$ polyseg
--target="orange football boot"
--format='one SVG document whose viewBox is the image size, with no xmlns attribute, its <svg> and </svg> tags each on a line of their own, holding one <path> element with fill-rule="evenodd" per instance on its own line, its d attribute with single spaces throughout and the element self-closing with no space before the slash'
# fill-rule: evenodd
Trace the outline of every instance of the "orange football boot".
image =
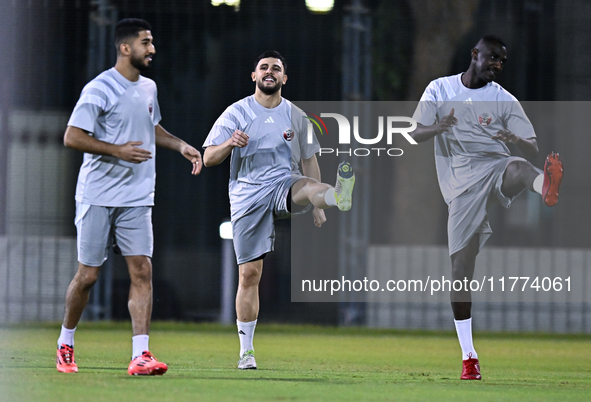
<svg viewBox="0 0 591 402">
<path fill-rule="evenodd" d="M 162 375 L 167 372 L 168 367 L 165 363 L 159 362 L 156 359 L 149 351 L 144 351 L 141 356 L 134 358 L 130 363 L 128 370 L 129 375 Z"/>
<path fill-rule="evenodd" d="M 74 349 L 70 345 L 63 344 L 57 349 L 56 366 L 58 371 L 66 373 L 78 373 L 78 368 L 76 364 L 74 354 Z"/>
</svg>

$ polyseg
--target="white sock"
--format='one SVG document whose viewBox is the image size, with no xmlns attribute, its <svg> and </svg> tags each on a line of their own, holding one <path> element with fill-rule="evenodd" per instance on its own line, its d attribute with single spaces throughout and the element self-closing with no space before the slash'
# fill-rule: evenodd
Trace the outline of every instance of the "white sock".
<svg viewBox="0 0 591 402">
<path fill-rule="evenodd" d="M 237 320 L 237 324 L 239 336 L 240 344 L 240 356 L 242 356 L 245 352 L 250 350 L 254 350 L 253 345 L 253 338 L 257 320 L 249 322 L 241 322 Z"/>
<path fill-rule="evenodd" d="M 337 206 L 336 198 L 336 194 L 334 188 L 329 188 L 325 193 L 324 199 L 326 204 L 331 207 Z"/>
<path fill-rule="evenodd" d="M 540 174 L 534 179 L 533 184 L 533 190 L 541 195 L 542 194 L 544 179 L 544 174 Z"/>
<path fill-rule="evenodd" d="M 60 335 L 57 342 L 58 346 L 58 349 L 63 344 L 70 345 L 68 346 L 74 347 L 74 335 L 76 330 L 76 326 L 74 329 L 69 329 L 65 328 L 62 324 Z"/>
<path fill-rule="evenodd" d="M 132 337 L 132 360 L 137 357 L 143 355 L 141 354 L 145 351 L 149 351 L 149 346 L 148 348 L 149 340 L 149 335 L 137 335 Z"/>
<path fill-rule="evenodd" d="M 462 355 L 464 361 L 470 358 L 477 359 L 478 357 L 473 345 L 472 334 L 472 322 L 471 318 L 463 320 L 454 320 L 457 333 L 460 345 L 462 350 Z"/>
</svg>

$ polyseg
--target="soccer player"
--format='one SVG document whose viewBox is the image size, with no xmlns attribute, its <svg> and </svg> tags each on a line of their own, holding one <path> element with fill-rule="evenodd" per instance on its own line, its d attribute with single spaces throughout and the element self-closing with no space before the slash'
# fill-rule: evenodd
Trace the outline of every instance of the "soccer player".
<svg viewBox="0 0 591 402">
<path fill-rule="evenodd" d="M 472 280 L 476 256 L 492 232 L 487 215 L 490 203 L 497 202 L 508 208 L 513 200 L 524 189 L 540 193 L 545 204 L 550 207 L 556 204 L 563 171 L 561 160 L 557 154 L 552 153 L 547 157 L 543 173 L 523 158 L 511 156 L 507 143 L 515 144 L 528 158 L 538 155 L 538 147 L 533 127 L 516 98 L 493 81 L 500 75 L 507 60 L 506 44 L 496 35 L 488 35 L 481 38 L 471 52 L 471 62 L 467 72 L 434 80 L 426 87 L 414 115 L 419 127 L 411 134 L 418 143 L 434 137 L 436 166 L 440 189 L 449 209 L 448 226 L 449 253 L 451 257 L 453 280 Z M 481 380 L 478 356 L 473 346 L 471 314 L 471 298 L 470 289 L 451 293 L 451 303 L 463 359 L 462 380 Z"/>
<path fill-rule="evenodd" d="M 236 299 L 237 324 L 240 342 L 238 369 L 256 369 L 253 344 L 253 337 L 259 310 L 258 288 L 262 272 L 264 258 L 274 247 L 274 220 L 289 217 L 292 211 L 291 204 L 313 206 L 313 217 L 315 225 L 320 227 L 326 220 L 323 209 L 336 206 L 343 211 L 350 210 L 355 177 L 349 163 L 344 162 L 339 165 L 336 188 L 320 182 L 320 172 L 315 153 L 321 149 L 316 138 L 309 144 L 307 140 L 307 123 L 302 112 L 281 96 L 281 89 L 287 80 L 285 59 L 277 51 L 267 51 L 256 59 L 251 77 L 255 85 L 255 93 L 233 104 L 218 118 L 205 141 L 204 164 L 209 167 L 219 164 L 231 154 L 231 165 L 229 187 L 234 246 L 239 268 L 239 282 Z M 301 160 L 303 175 L 298 171 Z"/>
<path fill-rule="evenodd" d="M 85 86 L 70 118 L 64 137 L 64 145 L 85 153 L 79 175 L 76 190 L 76 213 L 78 269 L 67 290 L 63 323 L 57 349 L 57 368 L 59 372 L 74 373 L 78 371 L 74 355 L 74 332 L 89 298 L 89 292 L 97 279 L 101 266 L 107 258 L 109 245 L 115 244 L 127 263 L 131 281 L 128 306 L 132 321 L 133 337 L 132 359 L 128 369 L 129 375 L 163 375 L 167 370 L 167 365 L 156 360 L 148 349 L 149 329 L 152 307 L 152 266 L 153 234 L 151 218 L 155 186 L 155 145 L 178 151 L 193 164 L 192 174 L 198 175 L 202 167 L 200 151 L 167 132 L 159 123 L 161 119 L 156 84 L 139 73 L 149 68 L 155 52 L 150 24 L 139 19 L 123 19 L 115 26 L 116 65 L 96 77 Z"/>
</svg>

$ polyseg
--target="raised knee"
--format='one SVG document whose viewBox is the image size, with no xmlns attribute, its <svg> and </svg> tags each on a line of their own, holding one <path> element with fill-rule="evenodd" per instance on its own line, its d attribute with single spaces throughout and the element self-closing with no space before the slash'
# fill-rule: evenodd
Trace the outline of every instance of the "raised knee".
<svg viewBox="0 0 591 402">
<path fill-rule="evenodd" d="M 523 162 L 519 161 L 513 161 L 507 165 L 505 172 L 506 176 L 513 177 L 511 178 L 519 176 L 520 172 L 521 171 Z"/>
</svg>

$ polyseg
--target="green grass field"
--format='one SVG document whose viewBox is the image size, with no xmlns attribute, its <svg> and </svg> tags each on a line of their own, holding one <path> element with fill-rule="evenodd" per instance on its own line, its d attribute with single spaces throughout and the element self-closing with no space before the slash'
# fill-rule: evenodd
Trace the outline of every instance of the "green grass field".
<svg viewBox="0 0 591 402">
<path fill-rule="evenodd" d="M 169 364 L 169 372 L 161 377 L 131 377 L 125 372 L 131 354 L 130 324 L 80 324 L 76 337 L 76 358 L 80 370 L 78 374 L 64 374 L 56 372 L 54 360 L 59 324 L 0 328 L 0 401 L 166 401 L 225 400 L 247 401 L 274 400 L 306 401 L 325 400 L 351 401 L 386 400 L 472 401 L 507 400 L 564 401 L 591 400 L 591 341 L 589 336 L 496 334 L 475 333 L 475 345 L 479 353 L 483 377 L 483 381 L 459 381 L 461 366 L 459 347 L 454 333 L 405 332 L 354 328 L 331 328 L 303 326 L 258 325 L 254 343 L 259 370 L 237 371 L 238 341 L 234 326 L 153 323 L 149 346 L 158 359 Z"/>
</svg>

